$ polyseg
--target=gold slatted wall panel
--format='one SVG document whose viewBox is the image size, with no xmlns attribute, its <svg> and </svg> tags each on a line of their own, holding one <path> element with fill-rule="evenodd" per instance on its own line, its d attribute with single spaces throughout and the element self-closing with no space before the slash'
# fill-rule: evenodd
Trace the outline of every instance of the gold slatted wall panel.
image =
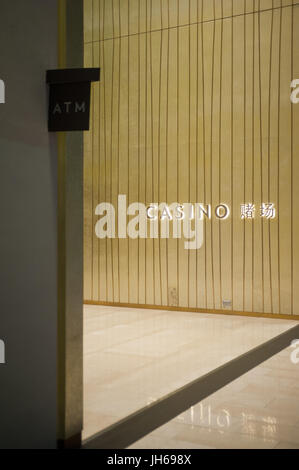
<svg viewBox="0 0 299 470">
<path fill-rule="evenodd" d="M 281 0 L 85 0 L 85 67 L 100 66 L 102 70 L 101 83 L 93 85 L 91 131 L 85 134 L 85 175 L 84 292 L 86 301 L 114 302 L 215 309 L 222 309 L 222 300 L 232 300 L 231 309 L 236 311 L 299 315 L 299 219 L 297 215 L 299 200 L 299 105 L 290 104 L 291 80 L 299 77 L 299 6 L 297 1 Z M 162 239 L 133 240 L 129 239 L 99 240 L 95 234 L 95 207 L 102 202 L 111 202 L 117 207 L 117 194 L 126 194 L 129 202 L 202 202 L 216 204 L 224 201 L 231 206 L 233 216 L 222 222 L 214 218 L 204 224 L 204 246 L 198 251 L 184 250 L 184 240 Z M 240 219 L 240 204 L 249 201 L 259 205 L 262 201 L 275 203 L 279 216 L 270 221 L 258 217 L 253 221 Z"/>
</svg>

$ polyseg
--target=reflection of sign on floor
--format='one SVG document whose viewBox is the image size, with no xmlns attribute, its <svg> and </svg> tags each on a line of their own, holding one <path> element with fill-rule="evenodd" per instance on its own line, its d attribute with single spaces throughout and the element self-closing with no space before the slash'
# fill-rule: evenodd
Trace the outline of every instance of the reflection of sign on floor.
<svg viewBox="0 0 299 470">
<path fill-rule="evenodd" d="M 5 85 L 4 81 L 0 79 L 0 104 L 5 104 Z"/>
<path fill-rule="evenodd" d="M 3 340 L 0 340 L 0 364 L 5 364 L 5 344 Z"/>
<path fill-rule="evenodd" d="M 90 114 L 90 100 L 91 82 L 99 80 L 100 74 L 100 69 L 91 68 L 93 69 L 77 69 L 53 70 L 47 72 L 47 82 L 50 86 L 49 109 L 49 132 L 68 131 L 80 131 L 89 130 Z"/>
</svg>

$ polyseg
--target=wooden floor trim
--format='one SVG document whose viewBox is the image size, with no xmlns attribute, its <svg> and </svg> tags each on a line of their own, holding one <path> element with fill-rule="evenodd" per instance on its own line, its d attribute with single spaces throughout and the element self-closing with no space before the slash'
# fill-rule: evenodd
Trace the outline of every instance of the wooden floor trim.
<svg viewBox="0 0 299 470">
<path fill-rule="evenodd" d="M 287 320 L 299 321 L 299 315 L 277 314 L 266 313 L 250 312 L 231 310 L 212 309 L 192 308 L 188 307 L 168 306 L 154 305 L 144 304 L 124 303 L 106 302 L 85 300 L 84 303 L 86 305 L 105 306 L 109 306 L 125 308 L 160 310 L 171 311 L 186 312 L 197 313 L 212 314 L 229 315 L 249 317 L 262 318 L 278 319 Z"/>
</svg>

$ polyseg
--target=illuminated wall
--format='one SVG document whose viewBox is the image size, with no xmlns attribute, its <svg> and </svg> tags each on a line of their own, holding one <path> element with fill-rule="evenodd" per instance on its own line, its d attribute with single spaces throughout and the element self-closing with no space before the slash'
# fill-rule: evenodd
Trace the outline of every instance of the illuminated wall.
<svg viewBox="0 0 299 470">
<path fill-rule="evenodd" d="M 299 106 L 290 102 L 291 80 L 299 77 L 299 2 L 288 0 L 85 0 L 85 66 L 100 66 L 102 70 L 101 82 L 93 86 L 92 131 L 85 134 L 85 189 L 84 288 L 86 301 L 132 303 L 210 309 L 231 309 L 235 311 L 299 315 L 299 221 L 297 213 L 299 200 Z M 227 220 L 219 221 L 215 217 L 204 222 L 204 246 L 198 250 L 185 250 L 183 239 L 97 239 L 94 228 L 100 217 L 94 213 L 99 202 L 112 202 L 116 207 L 118 194 L 126 194 L 129 202 L 202 202 L 214 206 L 221 202 L 230 205 L 231 215 Z M 277 218 L 269 220 L 259 216 L 259 206 L 264 202 L 275 204 Z M 240 218 L 240 206 L 245 203 L 256 204 L 256 215 L 253 220 Z"/>
</svg>

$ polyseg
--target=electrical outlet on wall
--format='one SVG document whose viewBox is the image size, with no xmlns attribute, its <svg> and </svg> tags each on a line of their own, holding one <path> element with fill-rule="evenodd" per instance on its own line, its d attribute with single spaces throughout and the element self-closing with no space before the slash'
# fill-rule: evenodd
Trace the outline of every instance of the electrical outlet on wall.
<svg viewBox="0 0 299 470">
<path fill-rule="evenodd" d="M 169 288 L 169 302 L 170 306 L 177 306 L 178 304 L 177 289 L 175 288 Z"/>
<path fill-rule="evenodd" d="M 223 306 L 223 308 L 230 308 L 232 307 L 232 303 L 231 300 L 223 300 L 222 304 Z"/>
</svg>

